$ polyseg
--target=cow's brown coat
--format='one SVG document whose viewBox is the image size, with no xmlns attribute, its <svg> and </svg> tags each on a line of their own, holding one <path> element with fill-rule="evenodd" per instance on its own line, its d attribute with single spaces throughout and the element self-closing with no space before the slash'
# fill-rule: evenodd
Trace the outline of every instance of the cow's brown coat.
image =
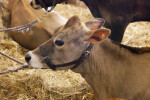
<svg viewBox="0 0 150 100">
<path fill-rule="evenodd" d="M 59 27 L 62 25 L 64 25 L 66 23 L 67 19 L 66 19 L 55 12 L 51 12 L 40 22 L 33 27 L 30 31 L 22 33 L 23 32 L 12 32 L 10 33 L 11 37 L 21 45 L 26 48 L 30 49 L 34 49 L 47 40 L 52 37 L 53 32 Z M 46 11 L 42 10 L 40 10 L 38 11 L 33 9 L 30 5 L 30 0 L 9 0 L 9 7 L 11 14 L 11 27 L 13 27 L 23 25 L 28 23 L 34 20 L 43 15 Z"/>
</svg>

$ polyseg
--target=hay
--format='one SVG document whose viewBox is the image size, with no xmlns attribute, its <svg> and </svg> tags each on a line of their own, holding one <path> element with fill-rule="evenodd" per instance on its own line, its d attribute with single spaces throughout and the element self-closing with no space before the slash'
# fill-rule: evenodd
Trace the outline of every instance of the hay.
<svg viewBox="0 0 150 100">
<path fill-rule="evenodd" d="M 80 75 L 72 72 L 73 71 L 57 71 L 55 72 L 50 70 L 34 69 L 25 69 L 15 73 L 10 73 L 5 75 L 1 75 L 0 78 L 0 100 L 14 100 L 18 99 L 19 100 L 25 99 L 30 100 L 36 100 L 34 99 L 41 100 L 93 100 L 93 93 L 90 87 Z M 125 44 L 133 46 L 150 46 L 150 23 L 145 23 L 142 22 L 138 23 L 134 23 L 129 25 L 126 31 L 126 33 L 124 37 L 123 42 Z M 20 46 L 10 38 L 7 32 L 1 32 L 0 35 L 0 50 L 24 62 L 24 55 L 28 50 L 25 49 Z M 89 9 L 83 9 L 76 7 L 68 5 L 58 5 L 55 10 L 56 11 L 58 12 L 63 16 L 67 18 L 71 17 L 73 15 L 77 15 L 80 17 L 82 21 L 86 21 L 92 18 L 92 16 L 88 10 Z M 18 64 L 0 55 L 0 71 L 1 71 L 13 68 L 19 66 Z M 4 27 L 3 24 L 4 26 L 1 16 L 0 17 L 0 27 Z M 5 5 L 7 5 L 7 0 L 2 0 L 5 1 Z M 10 13 L 5 12 L 8 17 Z"/>
<path fill-rule="evenodd" d="M 125 34 L 122 42 L 123 44 L 135 47 L 150 47 L 150 22 L 137 22 L 129 24 L 125 32 Z"/>
</svg>

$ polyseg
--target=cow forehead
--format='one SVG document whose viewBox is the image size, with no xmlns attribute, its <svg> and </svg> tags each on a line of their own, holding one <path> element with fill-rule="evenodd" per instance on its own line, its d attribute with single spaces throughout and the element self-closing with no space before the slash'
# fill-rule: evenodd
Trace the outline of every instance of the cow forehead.
<svg viewBox="0 0 150 100">
<path fill-rule="evenodd" d="M 64 40 L 64 39 L 69 41 L 70 40 L 78 39 L 83 38 L 84 38 L 86 31 L 84 28 L 84 27 L 77 28 L 77 29 L 73 27 L 68 27 L 70 28 L 67 28 L 63 30 L 59 33 L 56 35 L 55 39 L 57 39 Z"/>
</svg>

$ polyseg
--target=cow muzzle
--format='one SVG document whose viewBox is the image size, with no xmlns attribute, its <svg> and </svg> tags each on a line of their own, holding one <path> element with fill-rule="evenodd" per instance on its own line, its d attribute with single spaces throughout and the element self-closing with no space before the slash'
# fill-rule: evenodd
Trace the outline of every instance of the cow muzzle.
<svg viewBox="0 0 150 100">
<path fill-rule="evenodd" d="M 25 58 L 26 62 L 34 68 L 44 68 L 44 67 L 39 57 L 38 56 L 38 55 L 32 53 L 32 51 L 29 51 L 25 56 Z"/>
</svg>

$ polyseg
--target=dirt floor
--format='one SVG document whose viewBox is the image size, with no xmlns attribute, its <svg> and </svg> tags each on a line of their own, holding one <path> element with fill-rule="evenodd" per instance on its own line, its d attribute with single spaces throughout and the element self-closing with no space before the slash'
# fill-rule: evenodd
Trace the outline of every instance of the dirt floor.
<svg viewBox="0 0 150 100">
<path fill-rule="evenodd" d="M 36 100 L 88 100 L 93 100 L 94 98 L 92 90 L 90 87 L 80 75 L 72 72 L 73 71 L 67 70 L 69 71 L 55 71 L 55 72 L 49 69 L 50 70 L 34 69 L 24 69 L 26 70 L 21 70 L 17 72 L 7 74 L 3 75 L 0 76 L 0 100 Z M 137 23 L 132 23 L 127 27 L 124 38 L 122 43 L 126 45 L 135 46 L 141 47 L 146 46 L 150 47 L 150 22 L 135 22 Z M 0 51 L 2 51 L 7 54 L 16 58 L 24 62 L 24 55 L 28 50 L 25 49 L 20 46 L 9 37 L 9 33 L 7 32 L 0 32 Z M 55 11 L 59 12 L 64 17 L 68 18 L 74 15 L 78 15 L 81 19 L 82 21 L 86 21 L 92 18 L 93 18 L 88 9 L 84 9 L 77 7 L 61 4 L 63 5 L 58 5 L 55 9 Z M 13 68 L 19 66 L 18 64 L 0 55 L 0 71 L 2 71 Z M 4 23 L 2 20 L 1 11 L 0 13 L 0 27 L 4 27 L 9 26 L 9 21 Z M 4 4 L 7 6 L 8 2 L 9 1 L 3 0 Z M 5 11 L 8 20 L 9 13 L 10 12 Z"/>
</svg>

